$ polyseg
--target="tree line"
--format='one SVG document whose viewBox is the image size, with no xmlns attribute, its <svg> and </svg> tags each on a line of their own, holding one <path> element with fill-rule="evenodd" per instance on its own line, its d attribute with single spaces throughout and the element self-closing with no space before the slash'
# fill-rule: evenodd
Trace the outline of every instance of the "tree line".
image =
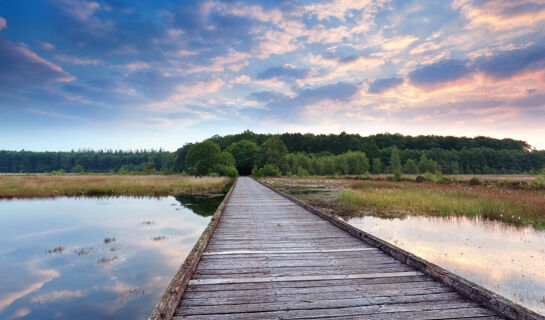
<svg viewBox="0 0 545 320">
<path fill-rule="evenodd" d="M 36 152 L 24 151 L 0 151 L 0 172 L 9 173 L 40 173 L 57 171 L 74 173 L 89 172 L 99 173 L 112 172 L 120 173 L 139 172 L 147 173 L 158 172 L 171 173 L 173 164 L 173 153 L 165 151 L 144 150 L 138 151 L 121 151 L 103 150 L 99 151 L 85 150 L 66 152 Z"/>
<path fill-rule="evenodd" d="M 87 150 L 67 152 L 0 151 L 0 172 L 49 172 L 54 171 L 77 172 L 114 172 L 118 173 L 141 172 L 179 173 L 186 172 L 204 175 L 224 175 L 231 176 L 252 174 L 269 176 L 288 175 L 357 175 L 367 173 L 400 173 L 413 174 L 429 172 L 440 172 L 446 174 L 478 174 L 537 173 L 545 167 L 545 151 L 534 149 L 524 141 L 483 137 L 406 136 L 398 134 L 381 134 L 363 137 L 356 134 L 321 135 L 292 133 L 278 134 L 256 134 L 249 130 L 236 135 L 216 136 L 199 143 L 187 143 L 175 152 L 157 151 L 95 151 Z"/>
</svg>

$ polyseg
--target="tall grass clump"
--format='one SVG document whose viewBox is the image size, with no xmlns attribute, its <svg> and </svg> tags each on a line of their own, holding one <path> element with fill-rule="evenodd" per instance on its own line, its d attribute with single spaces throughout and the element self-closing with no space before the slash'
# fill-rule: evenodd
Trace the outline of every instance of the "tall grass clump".
<svg viewBox="0 0 545 320">
<path fill-rule="evenodd" d="M 520 225 L 531 225 L 541 228 L 545 228 L 545 193 L 541 192 L 518 191 L 501 189 L 491 190 L 484 188 L 470 188 L 466 186 L 454 185 L 436 185 L 367 181 L 354 184 L 350 188 L 340 191 L 337 198 L 341 203 L 370 210 L 377 214 L 399 211 L 435 216 L 462 215 L 470 217 L 479 217 L 503 221 Z"/>
<path fill-rule="evenodd" d="M 533 188 L 540 189 L 545 189 L 545 169 L 543 169 L 539 175 L 534 179 L 532 180 L 531 184 Z"/>
</svg>

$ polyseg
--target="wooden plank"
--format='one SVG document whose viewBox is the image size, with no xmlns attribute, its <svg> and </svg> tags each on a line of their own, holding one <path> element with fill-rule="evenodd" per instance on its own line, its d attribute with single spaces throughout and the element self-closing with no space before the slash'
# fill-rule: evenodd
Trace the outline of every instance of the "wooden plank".
<svg viewBox="0 0 545 320">
<path fill-rule="evenodd" d="M 261 290 L 274 288 L 278 291 L 285 289 L 293 289 L 301 288 L 307 290 L 311 290 L 308 288 L 318 288 L 321 290 L 334 289 L 338 287 L 349 286 L 353 286 L 363 290 L 370 290 L 373 288 L 404 288 L 406 285 L 414 288 L 426 287 L 443 286 L 443 285 L 424 276 L 413 276 L 411 277 L 387 278 L 359 279 L 327 280 L 313 281 L 285 282 L 263 283 L 224 284 L 218 285 L 208 285 L 188 286 L 188 292 L 202 292 L 225 291 L 230 290 L 235 295 L 235 291 L 254 290 Z"/>
<path fill-rule="evenodd" d="M 346 274 L 332 275 L 310 276 L 297 276 L 275 277 L 238 278 L 214 279 L 193 279 L 189 281 L 189 285 L 204 285 L 215 284 L 238 283 L 248 283 L 271 282 L 303 281 L 316 280 L 314 281 L 325 280 L 356 279 L 383 278 L 413 276 L 422 275 L 422 273 L 414 271 L 407 272 L 378 273 L 360 274 Z"/>
<path fill-rule="evenodd" d="M 290 312 L 245 313 L 234 314 L 230 315 L 223 314 L 215 315 L 177 316 L 174 318 L 179 319 L 198 320 L 202 319 L 213 320 L 219 319 L 224 320 L 241 320 L 294 319 L 347 319 L 370 320 L 394 320 L 398 319 L 407 320 L 457 319 L 463 319 L 468 320 L 472 319 L 487 320 L 497 320 L 502 318 L 490 315 L 490 311 L 477 307 L 470 308 L 452 308 L 440 310 L 418 311 L 410 311 L 390 313 L 360 314 L 358 308 L 348 308 L 340 310 L 342 315 L 337 316 L 329 314 L 328 310 L 321 310 L 326 314 L 323 318 L 319 313 L 315 314 L 311 317 L 302 315 L 297 317 L 291 316 Z"/>
<path fill-rule="evenodd" d="M 365 248 L 358 247 L 354 248 L 346 248 L 334 249 L 312 250 L 242 250 L 220 251 L 214 251 L 204 252 L 203 255 L 221 255 L 244 254 L 263 254 L 267 255 L 284 254 L 289 254 L 312 253 L 317 253 L 340 252 L 347 252 L 366 251 L 370 251 L 377 250 L 374 248 Z"/>
<path fill-rule="evenodd" d="M 322 318 L 329 318 L 337 316 L 353 316 L 387 314 L 390 316 L 394 313 L 426 311 L 435 311 L 449 309 L 462 309 L 464 313 L 469 308 L 478 308 L 477 303 L 458 300 L 408 303 L 373 305 L 375 304 L 369 304 L 369 300 L 362 299 L 355 301 L 350 301 L 338 300 L 288 304 L 284 303 L 276 303 L 239 306 L 235 305 L 224 306 L 192 307 L 190 309 L 179 308 L 177 313 L 184 311 L 190 312 L 183 314 L 190 319 L 214 319 L 210 316 L 220 315 L 224 317 L 220 319 L 244 319 L 243 315 L 251 313 L 272 313 L 283 319 Z M 480 315 L 494 315 L 491 311 L 481 308 Z M 451 317 L 455 317 L 465 314 L 457 312 L 450 312 Z M 251 319 L 259 319 L 252 315 Z M 199 317 L 190 317 L 192 314 Z"/>
<path fill-rule="evenodd" d="M 222 296 L 214 295 L 214 296 L 203 294 L 198 295 L 187 292 L 184 298 L 181 302 L 180 306 L 216 305 L 225 304 L 258 303 L 274 301 L 278 302 L 285 301 L 307 300 L 334 299 L 353 299 L 357 297 L 373 297 L 377 298 L 381 297 L 387 301 L 389 297 L 402 296 L 421 296 L 426 295 L 443 294 L 442 299 L 446 297 L 459 297 L 453 290 L 443 286 L 432 288 L 411 288 L 402 290 L 398 289 L 381 290 L 367 291 L 363 292 L 356 287 L 349 287 L 343 290 L 336 290 L 332 291 L 322 288 L 322 291 L 315 290 L 311 291 L 307 290 L 302 290 L 287 292 L 283 291 L 280 293 L 274 290 L 247 293 L 246 295 L 234 295 L 233 292 L 221 292 Z"/>
</svg>

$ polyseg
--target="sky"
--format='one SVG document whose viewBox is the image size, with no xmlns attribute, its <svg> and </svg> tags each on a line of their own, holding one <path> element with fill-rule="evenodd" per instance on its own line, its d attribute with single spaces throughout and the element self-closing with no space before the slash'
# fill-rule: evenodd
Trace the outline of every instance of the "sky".
<svg viewBox="0 0 545 320">
<path fill-rule="evenodd" d="M 133 149 L 176 149 L 185 143 L 198 141 L 212 136 L 239 133 L 247 129 L 260 133 L 300 132 L 305 133 L 357 133 L 364 135 L 383 133 L 508 137 L 526 141 L 536 148 L 545 150 L 545 0 L 501 0 L 409 1 L 378 0 L 290 1 L 168 1 L 1 0 L 0 5 L 0 149 L 10 150 Z"/>
</svg>

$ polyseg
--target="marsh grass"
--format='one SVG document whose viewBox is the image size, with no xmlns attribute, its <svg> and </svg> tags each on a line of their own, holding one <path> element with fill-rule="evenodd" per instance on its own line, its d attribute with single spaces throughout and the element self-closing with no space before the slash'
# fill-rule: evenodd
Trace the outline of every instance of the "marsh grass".
<svg viewBox="0 0 545 320">
<path fill-rule="evenodd" d="M 115 196 L 119 195 L 140 196 L 159 196 L 186 193 L 222 193 L 231 182 L 232 178 L 222 177 L 196 177 L 153 175 L 131 176 L 119 175 L 0 175 L 0 199 L 19 198 L 70 196 Z"/>
<path fill-rule="evenodd" d="M 366 209 L 379 214 L 394 211 L 406 211 L 416 214 L 424 214 L 436 216 L 461 215 L 472 217 L 478 216 L 487 219 L 498 220 L 523 226 L 532 225 L 537 228 L 545 229 L 545 192 L 541 190 L 514 190 L 498 188 L 461 186 L 460 185 L 422 184 L 377 181 L 366 181 L 352 184 L 348 189 L 341 190 L 338 194 L 338 201 L 344 204 Z"/>
</svg>

